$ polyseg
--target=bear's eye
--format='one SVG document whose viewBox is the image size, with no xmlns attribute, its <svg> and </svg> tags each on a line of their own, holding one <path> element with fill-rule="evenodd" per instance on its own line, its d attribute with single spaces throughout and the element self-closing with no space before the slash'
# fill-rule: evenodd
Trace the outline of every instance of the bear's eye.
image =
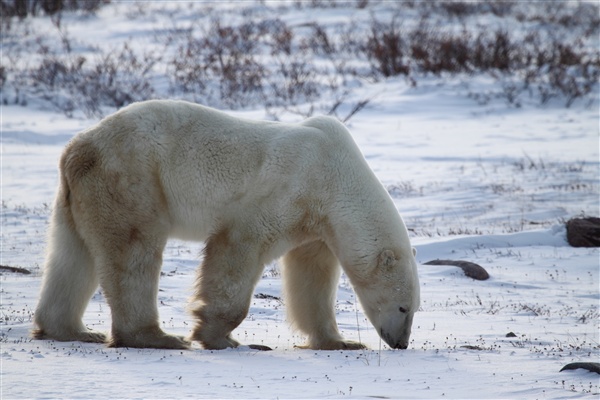
<svg viewBox="0 0 600 400">
<path fill-rule="evenodd" d="M 401 313 L 406 313 L 407 311 L 408 310 L 403 307 L 400 307 L 399 310 Z"/>
</svg>

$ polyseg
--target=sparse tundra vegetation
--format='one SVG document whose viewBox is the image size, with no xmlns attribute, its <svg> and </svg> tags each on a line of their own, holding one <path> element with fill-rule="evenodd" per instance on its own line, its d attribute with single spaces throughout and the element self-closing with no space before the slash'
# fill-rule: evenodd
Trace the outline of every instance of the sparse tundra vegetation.
<svg viewBox="0 0 600 400">
<path fill-rule="evenodd" d="M 403 77 L 412 87 L 433 76 L 441 82 L 452 77 L 484 76 L 497 84 L 492 91 L 472 84 L 465 93 L 483 105 L 498 98 L 513 107 L 520 107 L 524 101 L 544 105 L 555 99 L 569 108 L 576 101 L 591 104 L 600 76 L 600 53 L 597 44 L 599 18 L 597 4 L 590 2 L 547 2 L 323 1 L 251 2 L 235 7 L 220 7 L 212 2 L 182 2 L 176 5 L 148 2 L 114 3 L 113 11 L 133 26 L 151 18 L 152 22 L 141 31 L 132 30 L 107 43 L 99 42 L 92 34 L 88 37 L 73 34 L 73 27 L 98 18 L 98 13 L 108 1 L 2 0 L 3 60 L 0 69 L 0 83 L 5 104 L 25 104 L 39 99 L 70 116 L 80 112 L 96 118 L 132 102 L 155 97 L 178 97 L 221 108 L 239 109 L 260 103 L 274 119 L 282 108 L 299 114 L 328 113 L 347 119 L 371 101 L 369 97 L 357 98 L 351 95 L 355 88 L 369 82 L 379 82 L 391 77 Z M 332 21 L 294 20 L 293 13 L 319 13 L 337 15 Z M 349 109 L 342 113 L 338 108 L 346 102 Z"/>
</svg>

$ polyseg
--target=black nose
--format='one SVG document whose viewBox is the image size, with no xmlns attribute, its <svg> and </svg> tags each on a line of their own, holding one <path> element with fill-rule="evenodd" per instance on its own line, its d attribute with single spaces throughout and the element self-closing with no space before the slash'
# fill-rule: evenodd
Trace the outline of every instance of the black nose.
<svg viewBox="0 0 600 400">
<path fill-rule="evenodd" d="M 382 340 L 383 339 L 391 348 L 396 349 L 403 349 L 401 350 L 407 349 L 408 345 L 408 341 L 404 342 L 405 341 L 395 341 L 395 338 L 392 338 L 387 332 L 383 331 L 381 333 Z"/>
</svg>

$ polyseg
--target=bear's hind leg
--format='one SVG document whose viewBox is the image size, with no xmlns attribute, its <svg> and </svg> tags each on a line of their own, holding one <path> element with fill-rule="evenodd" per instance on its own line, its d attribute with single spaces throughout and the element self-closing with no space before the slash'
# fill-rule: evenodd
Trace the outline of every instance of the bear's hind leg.
<svg viewBox="0 0 600 400">
<path fill-rule="evenodd" d="M 343 339 L 339 332 L 335 318 L 335 305 L 336 295 L 341 269 L 335 256 L 323 241 L 314 241 L 293 249 L 283 257 L 283 267 L 284 295 L 289 320 L 294 327 L 308 336 L 308 343 L 303 348 L 326 350 L 351 349 L 361 349 L 365 348 L 364 344 Z"/>
<path fill-rule="evenodd" d="M 162 262 L 162 253 L 166 243 L 166 235 L 150 230 L 143 232 L 135 228 L 131 228 L 126 240 L 120 235 L 113 234 L 113 241 L 122 244 L 116 247 L 106 246 L 98 258 L 97 262 L 101 286 L 111 310 L 112 318 L 111 336 L 108 343 L 109 347 L 156 348 L 173 349 L 188 349 L 190 344 L 181 337 L 167 334 L 160 328 L 157 301 L 159 281 Z"/>
<path fill-rule="evenodd" d="M 35 327 L 31 335 L 37 339 L 51 339 L 62 341 L 104 342 L 106 338 L 105 334 L 87 329 L 83 324 L 82 319 L 89 300 L 98 286 L 98 278 L 89 251 L 75 229 L 68 205 L 63 204 L 60 191 L 52 215 L 49 230 L 49 240 L 43 275 L 43 280 L 40 299 L 35 312 L 34 321 Z"/>
</svg>

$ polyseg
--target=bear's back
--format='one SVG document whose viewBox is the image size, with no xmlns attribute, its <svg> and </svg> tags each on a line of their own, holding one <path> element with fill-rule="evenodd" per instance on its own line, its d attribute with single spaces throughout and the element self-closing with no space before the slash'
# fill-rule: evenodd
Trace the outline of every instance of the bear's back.
<svg viewBox="0 0 600 400">
<path fill-rule="evenodd" d="M 297 124 L 251 120 L 234 117 L 214 109 L 182 101 L 156 100 L 133 104 L 106 118 L 97 125 L 74 139 L 82 146 L 94 147 L 101 156 L 103 167 L 116 172 L 129 174 L 132 180 L 158 179 L 176 226 L 187 226 L 183 236 L 203 236 L 209 227 L 206 222 L 221 218 L 226 214 L 256 203 L 256 199 L 281 198 L 281 203 L 307 192 L 318 196 L 328 196 L 327 192 L 350 176 L 360 175 L 366 164 L 347 130 L 340 122 L 330 117 L 314 117 Z M 357 186 L 346 180 L 350 188 Z"/>
</svg>

